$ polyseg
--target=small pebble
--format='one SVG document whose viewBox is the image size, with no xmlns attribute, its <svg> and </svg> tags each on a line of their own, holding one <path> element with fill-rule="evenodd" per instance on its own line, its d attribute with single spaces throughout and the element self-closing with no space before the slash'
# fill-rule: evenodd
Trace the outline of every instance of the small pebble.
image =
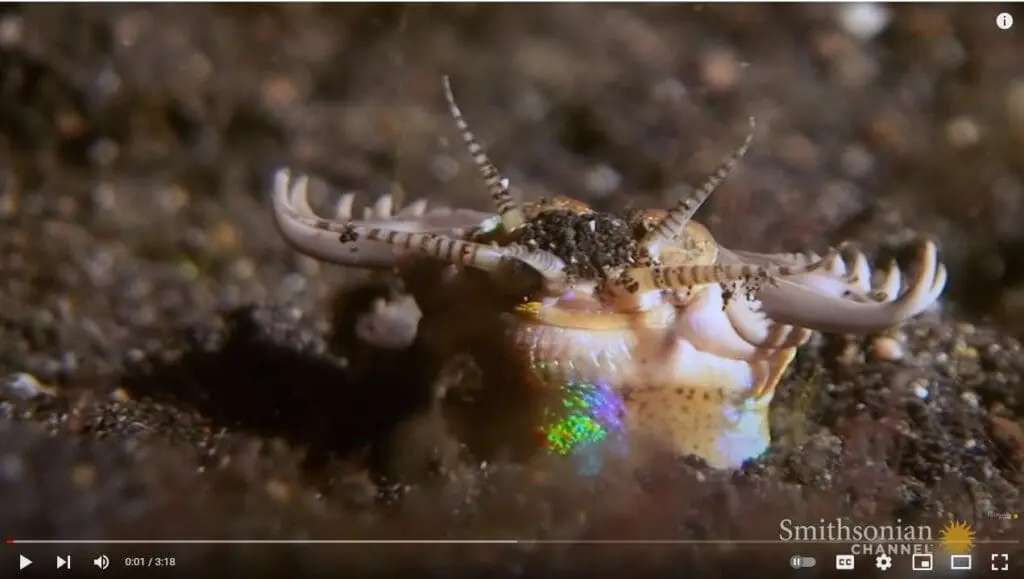
<svg viewBox="0 0 1024 579">
<path fill-rule="evenodd" d="M 263 100 L 267 105 L 276 109 L 287 107 L 299 99 L 301 95 L 301 91 L 298 85 L 289 77 L 282 75 L 270 75 L 261 83 L 260 92 Z"/>
<path fill-rule="evenodd" d="M 855 144 L 846 148 L 841 157 L 841 164 L 843 172 L 849 177 L 854 178 L 864 178 L 869 176 L 874 168 L 875 160 L 871 152 L 859 144 Z"/>
<path fill-rule="evenodd" d="M 3 382 L 7 391 L 20 398 L 27 400 L 43 396 L 55 396 L 57 392 L 55 388 L 42 384 L 36 377 L 31 374 L 22 372 L 10 375 Z"/>
<path fill-rule="evenodd" d="M 874 340 L 872 346 L 872 352 L 875 357 L 880 360 L 891 361 L 898 361 L 903 359 L 905 353 L 899 341 L 889 336 L 883 336 Z"/>
<path fill-rule="evenodd" d="M 872 39 L 884 30 L 888 25 L 891 19 L 889 8 L 879 3 L 860 2 L 842 5 L 838 13 L 838 19 L 842 28 L 851 35 L 863 41 Z"/>
<path fill-rule="evenodd" d="M 269 496 L 282 503 L 287 503 L 291 499 L 292 493 L 292 488 L 287 484 L 279 480 L 273 479 L 266 483 L 266 490 Z"/>
<path fill-rule="evenodd" d="M 415 339 L 422 314 L 415 301 L 411 296 L 403 296 L 398 299 L 389 302 L 381 298 L 375 301 L 371 311 L 360 316 L 357 321 L 355 331 L 360 340 L 377 347 L 392 349 L 402 349 L 411 346 Z"/>
<path fill-rule="evenodd" d="M 129 393 L 123 388 L 120 387 L 111 392 L 110 397 L 111 401 L 123 403 L 131 400 Z"/>
<path fill-rule="evenodd" d="M 913 387 L 915 396 L 922 400 L 926 400 L 930 397 L 930 393 L 927 384 L 924 380 L 920 380 L 915 382 Z"/>
<path fill-rule="evenodd" d="M 701 62 L 701 77 L 704 84 L 709 88 L 716 91 L 726 91 L 732 88 L 738 83 L 742 69 L 742 64 L 732 52 L 724 50 L 715 50 L 705 55 Z"/>
<path fill-rule="evenodd" d="M 81 464 L 75 466 L 72 471 L 72 479 L 74 486 L 80 490 L 84 490 L 93 487 L 96 481 L 97 475 L 96 468 L 90 464 Z"/>
<path fill-rule="evenodd" d="M 1012 124 L 1019 130 L 1024 128 L 1024 79 L 1019 79 L 1012 82 L 1007 90 L 1006 99 L 1006 106 L 1007 116 Z"/>
<path fill-rule="evenodd" d="M 584 178 L 585 188 L 593 195 L 599 197 L 605 197 L 613 193 L 620 188 L 622 181 L 622 177 L 620 173 L 613 168 L 605 164 L 600 164 L 587 171 Z"/>
<path fill-rule="evenodd" d="M 966 116 L 961 116 L 950 119 L 946 125 L 946 137 L 949 144 L 955 148 L 967 148 L 975 145 L 981 140 L 981 131 L 976 121 L 970 117 Z"/>
<path fill-rule="evenodd" d="M 177 213 L 186 207 L 189 203 L 191 195 L 188 190 L 183 187 L 176 185 L 171 185 L 157 191 L 154 200 L 157 206 L 169 213 Z"/>
<path fill-rule="evenodd" d="M 17 214 L 18 210 L 18 199 L 13 186 L 12 188 L 9 184 L 0 191 L 0 218 L 9 218 Z"/>
<path fill-rule="evenodd" d="M 21 478 L 25 470 L 25 466 L 24 462 L 20 456 L 13 454 L 9 454 L 0 458 L 0 479 L 10 481 L 15 481 Z"/>
<path fill-rule="evenodd" d="M 536 90 L 524 90 L 520 97 L 515 104 L 515 113 L 518 118 L 531 123 L 538 123 L 542 122 L 549 112 L 550 105 L 542 93 Z"/>
<path fill-rule="evenodd" d="M 12 49 L 22 45 L 25 36 L 23 19 L 20 16 L 12 15 L 0 19 L 0 47 L 7 49 Z"/>
<path fill-rule="evenodd" d="M 977 393 L 970 391 L 966 391 L 961 394 L 961 399 L 966 403 L 972 407 L 976 408 L 980 407 L 980 399 Z"/>
<path fill-rule="evenodd" d="M 116 159 L 120 153 L 120 148 L 116 142 L 110 139 L 100 138 L 90 146 L 87 153 L 90 159 L 94 164 L 102 167 L 106 167 L 112 164 Z"/>
<path fill-rule="evenodd" d="M 652 97 L 656 102 L 668 105 L 678 105 L 685 102 L 688 96 L 688 91 L 685 85 L 678 79 L 669 77 L 662 80 L 654 84 L 652 88 Z"/>
<path fill-rule="evenodd" d="M 210 233 L 209 240 L 213 245 L 213 249 L 224 252 L 230 252 L 235 250 L 240 247 L 241 243 L 240 233 L 236 227 L 226 221 L 221 221 L 214 226 Z"/>
</svg>

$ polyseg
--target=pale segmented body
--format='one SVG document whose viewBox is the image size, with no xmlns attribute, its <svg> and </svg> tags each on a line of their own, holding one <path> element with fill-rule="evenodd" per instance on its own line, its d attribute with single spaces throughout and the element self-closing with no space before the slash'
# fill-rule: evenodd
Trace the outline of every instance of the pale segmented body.
<svg viewBox="0 0 1024 579">
<path fill-rule="evenodd" d="M 848 260 L 835 250 L 823 257 L 812 254 L 764 254 L 724 249 L 692 216 L 749 148 L 751 136 L 708 181 L 670 211 L 647 210 L 621 226 L 636 232 L 627 240 L 626 257 L 583 274 L 573 269 L 576 257 L 563 248 L 541 248 L 525 233 L 549 216 L 594 227 L 598 215 L 582 202 L 562 198 L 519 206 L 508 193 L 507 185 L 468 129 L 445 82 L 449 106 L 495 204 L 496 214 L 412 205 L 395 214 L 387 197 L 359 220 L 353 219 L 351 196 L 343 197 L 333 220 L 316 217 L 306 201 L 306 179 L 282 170 L 277 173 L 273 198 L 276 223 L 284 238 L 300 252 L 337 264 L 366 267 L 392 267 L 424 259 L 486 272 L 503 288 L 509 279 L 527 280 L 519 306 L 511 306 L 514 348 L 541 388 L 557 389 L 567 384 L 588 385 L 592 395 L 600 386 L 619 401 L 613 417 L 577 419 L 561 436 L 573 437 L 573 429 L 602 428 L 621 422 L 632 437 L 652 437 L 719 467 L 733 467 L 761 454 L 770 443 L 767 408 L 786 368 L 813 331 L 851 333 L 883 330 L 916 315 L 936 301 L 945 286 L 946 272 L 931 242 L 922 243 L 916 276 L 905 283 L 898 268 L 892 265 L 875 286 L 866 257 L 857 252 Z"/>
</svg>

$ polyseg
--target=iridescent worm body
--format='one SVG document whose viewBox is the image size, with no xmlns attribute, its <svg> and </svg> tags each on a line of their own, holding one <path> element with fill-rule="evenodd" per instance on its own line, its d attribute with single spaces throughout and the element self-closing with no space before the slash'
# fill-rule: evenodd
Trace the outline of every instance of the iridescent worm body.
<svg viewBox="0 0 1024 579">
<path fill-rule="evenodd" d="M 876 276 L 862 253 L 838 248 L 825 254 L 767 254 L 725 249 L 693 216 L 750 147 L 753 132 L 708 180 L 670 210 L 647 210 L 616 220 L 568 197 L 519 205 L 509 193 L 508 186 L 470 131 L 445 80 L 447 103 L 493 201 L 496 213 L 431 207 L 420 201 L 396 212 L 387 196 L 357 220 L 353 215 L 351 195 L 342 197 L 331 220 L 314 215 L 307 200 L 307 179 L 281 168 L 276 175 L 273 194 L 275 223 L 286 241 L 301 253 L 340 265 L 383 269 L 430 261 L 482 272 L 504 287 L 510 279 L 526 279 L 522 296 L 503 314 L 511 317 L 514 354 L 530 368 L 533 385 L 558 393 L 537 424 L 549 449 L 566 454 L 582 443 L 600 441 L 613 431 L 659 441 L 681 453 L 699 456 L 715 467 L 732 468 L 762 454 L 770 444 L 768 407 L 788 365 L 813 332 L 871 333 L 895 326 L 924 311 L 938 299 L 946 283 L 946 272 L 931 241 L 920 244 L 914 276 L 906 278 L 894 263 Z M 553 244 L 538 246 L 536 232 L 555 220 L 586 234 L 602 223 L 620 223 L 630 237 L 616 248 L 617 261 L 603 255 L 582 256 L 599 265 L 580 270 L 575 250 Z"/>
</svg>

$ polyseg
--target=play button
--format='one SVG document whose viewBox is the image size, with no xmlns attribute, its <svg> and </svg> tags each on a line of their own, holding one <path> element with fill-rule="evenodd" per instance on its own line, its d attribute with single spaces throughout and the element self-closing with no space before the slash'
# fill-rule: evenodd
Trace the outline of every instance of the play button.
<svg viewBox="0 0 1024 579">
<path fill-rule="evenodd" d="M 28 558 L 23 555 L 19 555 L 19 570 L 22 570 L 29 566 L 33 563 L 31 559 Z"/>
</svg>

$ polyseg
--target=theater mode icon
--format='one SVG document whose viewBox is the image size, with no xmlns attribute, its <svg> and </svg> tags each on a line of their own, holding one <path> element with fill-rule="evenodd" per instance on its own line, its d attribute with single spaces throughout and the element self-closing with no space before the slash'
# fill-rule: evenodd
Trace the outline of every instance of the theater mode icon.
<svg viewBox="0 0 1024 579">
<path fill-rule="evenodd" d="M 950 570 L 972 570 L 972 556 L 969 554 L 952 554 L 950 557 Z"/>
</svg>

